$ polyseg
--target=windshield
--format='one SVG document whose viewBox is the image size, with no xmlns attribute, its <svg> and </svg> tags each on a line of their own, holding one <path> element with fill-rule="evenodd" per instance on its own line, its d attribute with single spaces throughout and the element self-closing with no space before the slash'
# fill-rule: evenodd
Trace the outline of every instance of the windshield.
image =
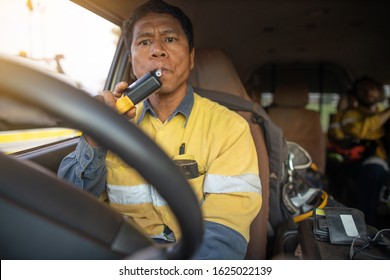
<svg viewBox="0 0 390 280">
<path fill-rule="evenodd" d="M 0 54 L 21 57 L 27 61 L 67 81 L 91 95 L 97 95 L 103 88 L 120 33 L 120 28 L 70 1 L 58 0 L 16 1 L 12 0 L 2 0 L 0 4 L 0 32 L 2 40 L 0 47 Z M 26 104 L 17 104 L 13 101 L 2 98 L 0 102 L 0 150 L 7 153 L 12 153 L 37 146 L 65 139 L 80 136 L 79 132 L 70 129 L 59 127 L 56 120 L 42 112 L 26 108 Z"/>
</svg>

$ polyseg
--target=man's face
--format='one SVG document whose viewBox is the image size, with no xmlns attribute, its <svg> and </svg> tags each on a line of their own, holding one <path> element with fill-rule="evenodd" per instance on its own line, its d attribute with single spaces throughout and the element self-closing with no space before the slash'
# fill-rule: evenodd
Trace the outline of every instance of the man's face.
<svg viewBox="0 0 390 280">
<path fill-rule="evenodd" d="M 360 103 L 366 106 L 370 106 L 375 104 L 381 101 L 381 95 L 379 90 L 376 85 L 370 82 L 362 82 L 357 85 L 356 91 L 357 89 L 357 97 Z"/>
<path fill-rule="evenodd" d="M 163 85 L 158 93 L 163 94 L 172 93 L 186 89 L 186 84 L 190 71 L 193 67 L 194 63 L 194 49 L 190 52 L 187 38 L 178 20 L 169 14 L 164 14 L 150 13 L 142 18 L 135 24 L 133 32 L 133 40 L 131 46 L 131 59 L 134 75 L 139 78 L 146 73 L 153 70 L 158 69 L 162 69 L 162 75 L 161 80 Z"/>
</svg>

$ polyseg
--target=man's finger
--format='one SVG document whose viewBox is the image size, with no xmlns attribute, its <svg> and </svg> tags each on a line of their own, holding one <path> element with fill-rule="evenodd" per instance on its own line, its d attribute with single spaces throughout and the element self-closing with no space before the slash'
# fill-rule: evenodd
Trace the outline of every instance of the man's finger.
<svg viewBox="0 0 390 280">
<path fill-rule="evenodd" d="M 136 115 L 136 107 L 134 107 L 132 108 L 126 112 L 126 116 L 130 119 L 133 119 Z"/>
<path fill-rule="evenodd" d="M 114 97 L 113 93 L 107 90 L 103 92 L 101 96 L 102 96 L 103 99 L 105 104 L 112 108 L 116 108 L 115 103 L 116 105 L 116 101 Z"/>
<path fill-rule="evenodd" d="M 128 83 L 126 82 L 119 82 L 115 87 L 114 91 L 114 95 L 117 97 L 120 97 L 124 90 L 128 87 Z"/>
</svg>

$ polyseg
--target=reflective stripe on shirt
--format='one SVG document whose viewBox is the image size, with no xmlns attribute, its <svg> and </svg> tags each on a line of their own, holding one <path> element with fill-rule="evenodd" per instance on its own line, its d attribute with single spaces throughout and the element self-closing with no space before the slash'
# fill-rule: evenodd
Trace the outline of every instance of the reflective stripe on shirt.
<svg viewBox="0 0 390 280">
<path fill-rule="evenodd" d="M 261 186 L 259 176 L 254 174 L 247 174 L 236 176 L 227 176 L 212 174 L 208 174 L 205 179 L 204 188 L 204 193 L 227 193 L 242 192 L 246 192 L 261 193 Z"/>
<path fill-rule="evenodd" d="M 142 184 L 134 186 L 121 186 L 109 184 L 107 186 L 107 191 L 110 202 L 116 204 L 133 204 L 131 205 L 140 204 L 151 203 L 156 206 L 166 206 L 167 203 L 160 195 L 151 185 L 147 184 Z"/>
</svg>

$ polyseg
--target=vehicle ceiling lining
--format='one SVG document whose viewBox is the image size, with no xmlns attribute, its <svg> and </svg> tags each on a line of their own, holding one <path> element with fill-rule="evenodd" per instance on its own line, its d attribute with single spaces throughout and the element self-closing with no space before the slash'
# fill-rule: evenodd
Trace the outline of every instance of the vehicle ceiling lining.
<svg viewBox="0 0 390 280">
<path fill-rule="evenodd" d="M 242 79 L 247 80 L 253 70 L 261 65 L 269 63 L 290 63 L 295 61 L 306 62 L 320 62 L 327 61 L 335 63 L 348 70 L 353 77 L 367 74 L 375 77 L 383 82 L 390 82 L 390 32 L 388 25 L 388 12 L 390 8 L 390 0 L 347 0 L 339 1 L 317 0 L 301 0 L 297 1 L 285 0 L 215 0 L 211 1 L 203 0 L 192 1 L 174 0 L 166 0 L 167 2 L 180 7 L 193 20 L 195 35 L 195 48 L 212 47 L 224 48 L 232 58 Z M 147 0 L 71 0 L 119 26 L 131 11 Z M 383 65 L 373 64 L 371 60 L 379 61 Z M 217 14 L 219 21 L 214 21 Z M 370 54 L 364 57 L 361 53 Z M 297 39 L 297 33 L 302 35 Z M 243 23 L 238 27 L 237 22 Z"/>
</svg>

